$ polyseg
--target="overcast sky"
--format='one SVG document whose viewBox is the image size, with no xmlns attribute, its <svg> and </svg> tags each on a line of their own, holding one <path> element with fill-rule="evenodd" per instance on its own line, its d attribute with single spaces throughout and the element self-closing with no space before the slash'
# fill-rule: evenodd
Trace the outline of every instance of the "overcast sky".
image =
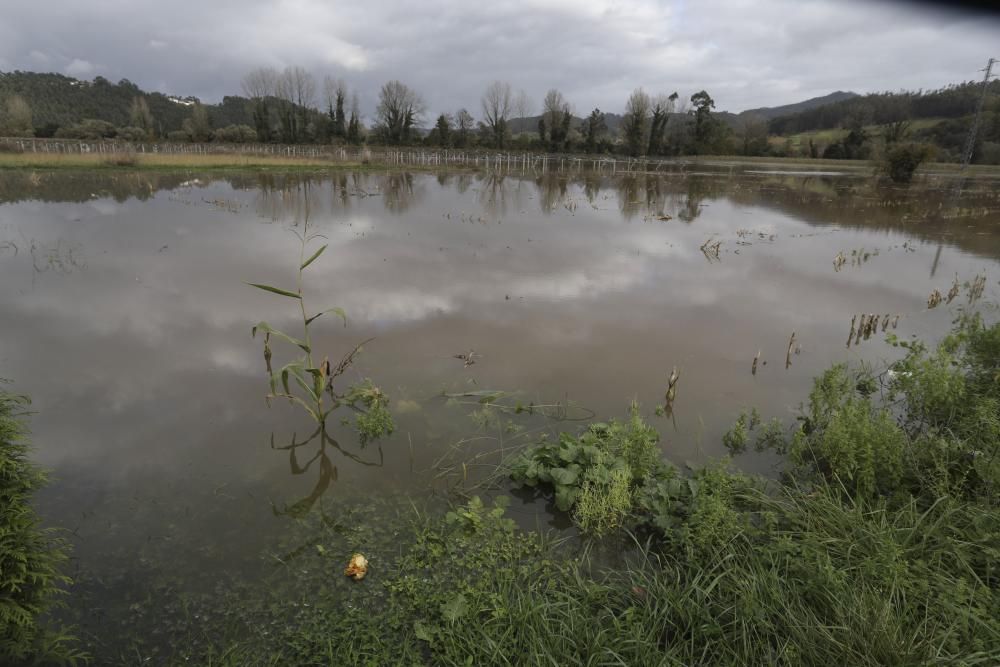
<svg viewBox="0 0 1000 667">
<path fill-rule="evenodd" d="M 595 107 L 619 113 L 630 90 L 642 85 L 648 92 L 679 92 L 684 99 L 704 88 L 716 99 L 718 109 L 732 111 L 790 103 L 838 90 L 868 91 L 927 88 L 979 77 L 988 57 L 1000 55 L 1000 17 L 936 10 L 925 5 L 817 0 L 539 0 L 505 1 L 299 0 L 0 0 L 0 70 L 56 71 L 88 80 L 100 75 L 114 81 L 126 77 L 146 89 L 216 101 L 226 94 L 239 94 L 241 76 L 255 66 L 301 65 L 318 75 L 342 76 L 360 94 L 363 112 L 372 111 L 380 84 L 397 77 L 423 95 L 432 114 L 465 106 L 478 117 L 480 96 L 489 81 L 499 78 L 527 91 L 537 111 L 547 88 L 560 88 L 580 115 Z"/>
</svg>

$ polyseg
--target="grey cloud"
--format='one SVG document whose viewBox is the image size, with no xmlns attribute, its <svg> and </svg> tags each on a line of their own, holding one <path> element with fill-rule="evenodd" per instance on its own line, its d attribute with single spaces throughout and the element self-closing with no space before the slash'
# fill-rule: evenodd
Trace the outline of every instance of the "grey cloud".
<svg viewBox="0 0 1000 667">
<path fill-rule="evenodd" d="M 301 64 L 316 74 L 342 76 L 361 94 L 363 109 L 371 113 L 380 84 L 397 77 L 424 94 L 431 113 L 465 106 L 478 116 L 480 93 L 491 80 L 502 79 L 526 90 L 538 106 L 547 88 L 560 87 L 580 114 L 596 106 L 618 112 L 632 88 L 679 93 L 684 97 L 704 87 L 716 98 L 718 108 L 732 110 L 788 103 L 840 89 L 862 92 L 935 87 L 972 78 L 995 49 L 1000 20 L 902 3 L 717 0 L 696 2 L 530 0 L 519 2 L 470 3 L 433 0 L 416 5 L 398 0 L 361 3 L 338 0 L 245 0 L 154 2 L 42 0 L 30 4 L 1 0 L 0 9 L 6 19 L 0 27 L 0 68 L 48 69 L 86 78 L 99 74 L 113 80 L 127 78 L 145 87 L 212 100 L 239 92 L 240 77 L 253 66 Z"/>
</svg>

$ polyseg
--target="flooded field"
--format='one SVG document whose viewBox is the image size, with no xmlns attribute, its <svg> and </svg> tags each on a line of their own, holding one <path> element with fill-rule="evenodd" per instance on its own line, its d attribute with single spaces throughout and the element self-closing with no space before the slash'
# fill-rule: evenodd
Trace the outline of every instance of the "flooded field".
<svg viewBox="0 0 1000 667">
<path fill-rule="evenodd" d="M 864 175 L 755 171 L 621 176 L 376 172 L 336 175 L 254 175 L 200 177 L 190 174 L 0 173 L 0 375 L 34 398 L 33 440 L 37 457 L 55 479 L 39 498 L 46 520 L 69 531 L 79 592 L 69 613 L 89 643 L 100 643 L 139 614 L 153 591 L 199 590 L 225 576 L 252 581 L 259 569 L 272 566 L 298 524 L 316 514 L 384 523 L 389 534 L 404 500 L 471 486 L 488 476 L 502 456 L 547 430 L 574 430 L 584 419 L 622 416 L 633 398 L 661 434 L 664 454 L 678 464 L 723 456 L 722 436 L 743 408 L 792 422 L 814 376 L 834 362 L 870 363 L 877 370 L 899 355 L 884 337 L 937 339 L 961 309 L 980 309 L 993 322 L 1000 275 L 1000 183 L 984 180 L 967 183 L 959 196 L 955 179 L 937 176 L 907 189 L 878 188 Z M 351 424 L 330 426 L 340 448 L 280 448 L 312 431 L 309 419 L 282 401 L 264 402 L 268 388 L 260 336 L 251 339 L 251 326 L 262 320 L 295 336 L 302 323 L 295 300 L 251 288 L 249 282 L 295 290 L 302 230 L 321 235 L 309 248 L 329 244 L 304 275 L 311 309 L 343 308 L 347 325 L 333 312 L 311 324 L 312 350 L 335 363 L 369 338 L 345 375 L 352 381 L 371 378 L 388 396 L 397 427 L 390 437 L 363 447 Z M 543 503 L 524 498 L 513 514 L 526 526 L 566 527 Z M 766 473 L 770 460 L 745 456 L 739 464 Z M 274 365 L 291 360 L 293 350 L 274 344 Z M 664 407 L 670 376 L 677 369 L 673 400 Z"/>
</svg>

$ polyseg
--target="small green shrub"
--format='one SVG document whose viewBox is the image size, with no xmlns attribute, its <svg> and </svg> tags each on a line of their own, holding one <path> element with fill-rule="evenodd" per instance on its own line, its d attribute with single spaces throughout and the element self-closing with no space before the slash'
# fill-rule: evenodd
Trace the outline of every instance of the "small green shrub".
<svg viewBox="0 0 1000 667">
<path fill-rule="evenodd" d="M 926 144 L 907 142 L 897 142 L 887 147 L 884 159 L 883 169 L 893 182 L 904 184 L 911 182 L 914 174 L 919 165 L 933 157 L 933 148 Z"/>
</svg>

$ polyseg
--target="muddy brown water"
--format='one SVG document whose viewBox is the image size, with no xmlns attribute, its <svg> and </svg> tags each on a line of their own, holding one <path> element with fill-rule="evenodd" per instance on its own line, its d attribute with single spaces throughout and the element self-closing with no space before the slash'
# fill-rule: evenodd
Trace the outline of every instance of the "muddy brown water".
<svg viewBox="0 0 1000 667">
<path fill-rule="evenodd" d="M 370 377 L 391 396 L 398 430 L 381 444 L 361 449 L 350 427 L 333 426 L 343 448 L 379 465 L 364 466 L 332 451 L 337 480 L 319 487 L 312 511 L 470 484 L 487 471 L 495 456 L 472 460 L 477 453 L 528 442 L 537 429 L 578 429 L 580 423 L 500 412 L 484 423 L 478 396 L 448 401 L 443 393 L 503 391 L 505 404 L 559 405 L 567 418 L 620 416 L 634 397 L 662 435 L 663 454 L 678 463 L 722 456 L 721 436 L 743 408 L 792 422 L 814 376 L 834 362 L 871 363 L 878 369 L 897 354 L 880 333 L 856 346 L 845 346 L 853 314 L 900 314 L 897 336 L 936 339 L 961 308 L 976 308 L 993 318 L 1000 274 L 1000 202 L 997 181 L 974 180 L 957 196 L 953 177 L 928 178 L 907 189 L 878 187 L 865 176 L 754 172 L 621 176 L 372 172 L 354 174 L 201 176 L 163 173 L 0 172 L 0 375 L 34 398 L 32 433 L 37 461 L 52 471 L 53 481 L 38 500 L 46 522 L 67 529 L 74 549 L 73 571 L 93 584 L 72 605 L 110 609 L 114 595 L 138 601 L 149 581 L 164 577 L 180 588 L 250 564 L 294 522 L 287 509 L 318 489 L 320 464 L 295 475 L 287 453 L 270 448 L 310 429 L 307 421 L 284 404 L 266 407 L 261 341 L 250 339 L 250 326 L 261 319 L 296 334 L 297 307 L 291 300 L 249 288 L 245 281 L 293 287 L 302 224 L 323 235 L 330 249 L 306 271 L 306 294 L 312 308 L 343 307 L 348 326 L 331 316 L 314 324 L 314 348 L 336 359 L 370 336 L 348 377 Z M 928 311 L 928 294 L 987 274 L 984 297 L 970 306 L 964 287 L 956 300 Z M 564 525 L 543 503 L 523 501 L 514 509 L 523 524 Z M 680 374 L 672 418 L 654 416 L 674 366 Z M 738 465 L 766 473 L 771 461 L 748 455 Z M 786 369 L 787 341 L 794 330 L 798 349 Z M 300 450 L 299 469 L 316 452 Z M 275 344 L 276 362 L 292 352 Z M 700 247 L 721 240 L 717 255 Z M 473 350 L 474 364 L 454 358 Z"/>
</svg>

